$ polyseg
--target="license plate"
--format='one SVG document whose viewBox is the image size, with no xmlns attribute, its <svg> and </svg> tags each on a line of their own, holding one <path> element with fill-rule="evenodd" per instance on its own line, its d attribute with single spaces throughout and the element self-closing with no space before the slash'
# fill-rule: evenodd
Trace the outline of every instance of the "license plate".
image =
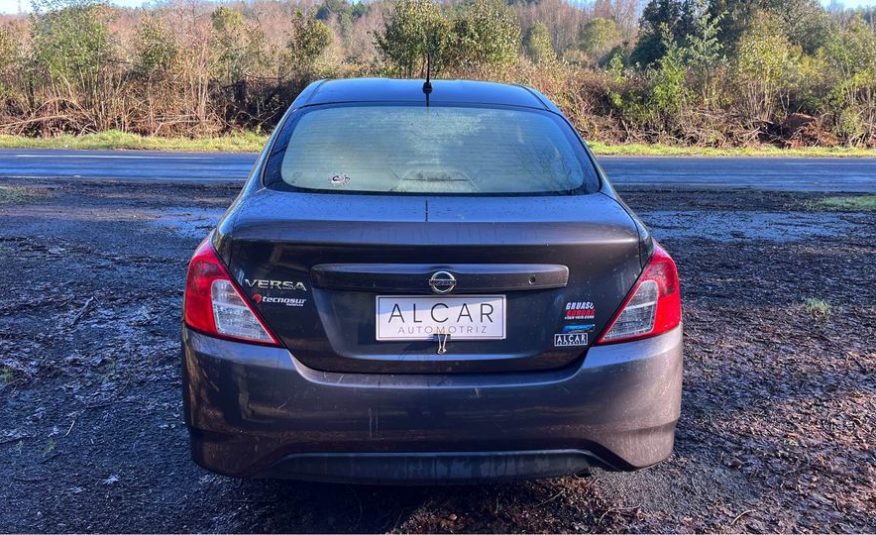
<svg viewBox="0 0 876 535">
<path fill-rule="evenodd" d="M 376 339 L 380 341 L 403 340 L 432 340 L 437 335 L 450 335 L 450 340 L 503 340 L 506 336 L 505 304 L 506 300 L 504 295 L 433 296 L 376 296 Z"/>
</svg>

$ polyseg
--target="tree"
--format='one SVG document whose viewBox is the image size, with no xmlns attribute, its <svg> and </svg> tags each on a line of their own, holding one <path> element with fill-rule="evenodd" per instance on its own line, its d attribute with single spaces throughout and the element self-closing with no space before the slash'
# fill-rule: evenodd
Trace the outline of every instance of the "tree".
<svg viewBox="0 0 876 535">
<path fill-rule="evenodd" d="M 15 95 L 17 86 L 20 87 L 17 77 L 19 66 L 22 61 L 22 50 L 13 28 L 9 25 L 3 24 L 0 28 L 0 108 L 2 108 L 6 100 L 11 98 Z"/>
<path fill-rule="evenodd" d="M 136 74 L 143 78 L 152 79 L 160 77 L 168 73 L 178 54 L 178 50 L 172 33 L 155 16 L 148 16 L 142 20 L 138 29 L 135 44 L 135 63 L 134 70 Z"/>
<path fill-rule="evenodd" d="M 323 21 L 328 21 L 334 15 L 341 17 L 345 17 L 352 20 L 352 5 L 345 0 L 323 0 L 317 9 L 315 15 L 315 19 Z"/>
<path fill-rule="evenodd" d="M 547 26 L 541 22 L 537 22 L 528 31 L 524 39 L 524 47 L 529 58 L 536 64 L 551 64 L 556 62 L 557 56 L 553 46 Z"/>
<path fill-rule="evenodd" d="M 540 21 L 547 27 L 554 49 L 558 55 L 564 55 L 568 51 L 577 49 L 579 33 L 582 24 L 590 17 L 587 10 L 582 9 L 580 3 L 566 0 L 539 0 L 538 2 L 516 5 L 513 9 L 522 29 L 527 30 Z"/>
<path fill-rule="evenodd" d="M 687 51 L 690 65 L 695 69 L 700 70 L 708 69 L 720 59 L 723 47 L 722 42 L 718 39 L 719 27 L 722 16 L 714 16 L 707 11 L 695 20 L 695 32 L 688 36 Z"/>
<path fill-rule="evenodd" d="M 292 36 L 288 43 L 288 47 L 291 57 L 293 68 L 300 74 L 305 74 L 312 71 L 317 60 L 330 45 L 332 37 L 331 29 L 323 22 L 312 17 L 306 15 L 297 9 L 292 18 Z"/>
<path fill-rule="evenodd" d="M 669 27 L 663 26 L 663 42 L 662 46 L 665 52 L 657 62 L 656 68 L 650 69 L 648 73 L 651 84 L 647 105 L 655 116 L 655 123 L 660 127 L 671 131 L 675 129 L 681 121 L 680 117 L 689 98 L 689 93 L 686 84 L 685 50 L 675 42 Z"/>
<path fill-rule="evenodd" d="M 33 27 L 34 53 L 37 64 L 43 68 L 51 81 L 60 81 L 80 87 L 91 87 L 109 63 L 114 60 L 114 48 L 110 38 L 108 25 L 111 15 L 110 8 L 101 2 L 90 0 L 47 0 L 34 3 Z"/>
<path fill-rule="evenodd" d="M 650 0 L 644 9 L 640 21 L 640 37 L 631 56 L 631 61 L 644 67 L 654 64 L 667 52 L 665 34 L 668 31 L 674 43 L 685 43 L 688 35 L 693 32 L 694 4 L 691 0 Z"/>
<path fill-rule="evenodd" d="M 405 76 L 410 77 L 415 71 L 422 71 L 425 67 L 427 54 L 431 56 L 433 72 L 438 73 L 447 63 L 446 53 L 449 47 L 451 24 L 438 3 L 432 0 L 398 0 L 391 16 L 386 20 L 383 32 L 376 35 L 375 41 L 384 58 Z"/>
<path fill-rule="evenodd" d="M 483 67 L 508 65 L 516 61 L 520 44 L 520 29 L 513 12 L 503 0 L 467 0 L 455 6 L 446 8 L 433 0 L 399 0 L 392 15 L 385 23 L 384 31 L 376 36 L 376 43 L 387 61 L 407 77 L 416 72 L 424 73 L 427 55 L 431 57 L 433 74 L 449 69 L 458 71 Z"/>
<path fill-rule="evenodd" d="M 213 33 L 213 47 L 217 54 L 216 63 L 214 67 L 216 76 L 225 84 L 231 84 L 235 81 L 243 79 L 246 73 L 247 51 L 250 32 L 241 12 L 225 6 L 221 6 L 213 11 L 211 18 Z"/>
<path fill-rule="evenodd" d="M 832 75 L 833 87 L 828 96 L 831 108 L 835 110 L 835 132 L 849 144 L 856 145 L 865 143 L 876 137 L 876 34 L 862 17 L 854 16 L 845 24 L 833 32 L 824 49 L 824 54 Z"/>
<path fill-rule="evenodd" d="M 135 45 L 134 76 L 142 82 L 144 95 L 146 131 L 152 135 L 160 129 L 158 117 L 161 109 L 167 109 L 169 101 L 174 101 L 171 97 L 175 92 L 173 85 L 174 76 L 172 72 L 178 56 L 178 49 L 175 37 L 157 17 L 150 15 L 142 20 L 137 30 Z"/>
<path fill-rule="evenodd" d="M 785 100 L 787 76 L 796 59 L 790 42 L 783 30 L 784 26 L 781 19 L 769 12 L 764 11 L 756 13 L 748 29 L 741 37 L 738 44 L 734 73 L 737 86 L 738 102 L 746 125 L 759 130 L 764 124 L 772 122 L 775 118 L 777 107 Z"/>
<path fill-rule="evenodd" d="M 667 135 L 677 138 L 682 134 L 689 116 L 688 109 L 691 95 L 686 82 L 687 69 L 685 63 L 685 51 L 674 39 L 668 26 L 661 27 L 662 41 L 661 47 L 666 51 L 657 61 L 642 72 L 638 71 L 629 72 L 625 71 L 620 53 L 612 55 L 608 65 L 608 70 L 613 81 L 613 87 L 608 94 L 612 105 L 623 117 L 625 123 L 632 125 L 640 132 L 647 132 L 650 139 Z"/>
<path fill-rule="evenodd" d="M 742 35 L 755 20 L 759 12 L 767 12 L 781 20 L 783 31 L 791 44 L 798 45 L 808 54 L 813 54 L 824 44 L 830 32 L 828 15 L 818 0 L 711 0 L 709 9 L 713 17 L 723 17 L 718 39 L 730 50 L 734 50 Z"/>
<path fill-rule="evenodd" d="M 56 113 L 68 113 L 71 118 L 75 115 L 81 116 L 82 122 L 75 120 L 81 130 L 105 130 L 118 127 L 122 119 L 120 110 L 124 108 L 122 89 L 126 73 L 119 68 L 117 49 L 110 35 L 109 25 L 115 16 L 114 8 L 95 0 L 41 0 L 33 2 L 32 33 L 34 63 L 39 75 L 61 99 L 58 104 L 69 105 L 69 111 Z"/>
<path fill-rule="evenodd" d="M 514 13 L 504 0 L 467 0 L 458 5 L 452 27 L 451 45 L 448 50 L 451 63 L 458 68 L 467 69 L 490 66 L 506 66 L 514 63 L 517 59 L 520 46 L 520 28 Z"/>
<path fill-rule="evenodd" d="M 712 101 L 717 97 L 718 89 L 715 84 L 715 76 L 717 67 L 723 58 L 723 46 L 718 37 L 722 16 L 713 16 L 709 11 L 704 9 L 695 21 L 695 32 L 689 36 L 685 52 L 687 62 L 699 84 L 701 97 L 706 102 Z"/>
<path fill-rule="evenodd" d="M 614 21 L 617 25 L 623 40 L 630 40 L 635 36 L 639 20 L 640 0 L 594 0 L 593 5 L 593 17 L 606 19 Z"/>
<path fill-rule="evenodd" d="M 314 18 L 327 24 L 334 22 L 337 24 L 341 37 L 346 38 L 352 32 L 353 16 L 353 6 L 346 0 L 323 0 L 315 12 Z"/>
<path fill-rule="evenodd" d="M 354 22 L 357 21 L 366 15 L 371 11 L 371 4 L 368 4 L 362 1 L 357 1 L 352 4 L 351 15 Z"/>
<path fill-rule="evenodd" d="M 609 52 L 622 42 L 622 37 L 617 24 L 613 19 L 609 19 L 596 17 L 583 24 L 579 33 L 579 45 L 582 50 L 594 64 L 602 62 Z"/>
</svg>

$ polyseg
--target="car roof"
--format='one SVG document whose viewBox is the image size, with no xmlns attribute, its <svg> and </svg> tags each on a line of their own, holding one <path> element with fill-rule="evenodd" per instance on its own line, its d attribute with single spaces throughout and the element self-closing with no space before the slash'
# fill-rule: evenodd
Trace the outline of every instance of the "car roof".
<svg viewBox="0 0 876 535">
<path fill-rule="evenodd" d="M 336 103 L 365 102 L 426 102 L 423 90 L 424 79 L 356 78 L 354 79 L 322 80 L 310 84 L 294 101 L 293 108 Z M 524 107 L 547 110 L 559 113 L 558 109 L 543 95 L 536 90 L 522 85 L 513 85 L 490 82 L 463 80 L 431 80 L 432 90 L 429 96 L 430 103 L 439 104 L 477 104 Z"/>
</svg>

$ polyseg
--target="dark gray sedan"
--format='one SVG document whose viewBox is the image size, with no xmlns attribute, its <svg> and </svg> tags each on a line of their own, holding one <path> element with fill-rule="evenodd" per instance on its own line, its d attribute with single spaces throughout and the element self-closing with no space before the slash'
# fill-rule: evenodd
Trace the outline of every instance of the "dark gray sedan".
<svg viewBox="0 0 876 535">
<path fill-rule="evenodd" d="M 241 194 L 191 260 L 185 289 L 183 343 L 185 412 L 195 461 L 209 470 L 235 476 L 377 483 L 447 483 L 576 473 L 594 464 L 628 471 L 657 463 L 671 453 L 681 403 L 682 341 L 680 290 L 675 263 L 618 197 L 570 123 L 544 95 L 527 87 L 478 82 L 363 79 L 313 82 L 294 102 L 266 146 Z"/>
</svg>

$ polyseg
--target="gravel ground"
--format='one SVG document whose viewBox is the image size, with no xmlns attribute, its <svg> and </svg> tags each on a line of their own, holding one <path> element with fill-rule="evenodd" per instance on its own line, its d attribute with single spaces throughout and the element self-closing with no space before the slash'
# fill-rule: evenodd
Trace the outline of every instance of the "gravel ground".
<svg viewBox="0 0 876 535">
<path fill-rule="evenodd" d="M 587 476 L 489 486 L 437 488 L 358 487 L 275 481 L 240 481 L 207 473 L 190 462 L 186 429 L 182 426 L 178 347 L 180 305 L 186 262 L 195 245 L 236 192 L 228 187 L 79 184 L 0 192 L 0 288 L 0 481 L 0 531 L 295 532 L 807 531 L 875 532 L 876 519 L 876 214 L 821 212 L 811 208 L 818 195 L 749 192 L 627 190 L 623 197 L 648 222 L 679 263 L 684 290 L 686 367 L 684 400 L 674 456 L 657 466 L 635 473 L 594 472 Z"/>
</svg>

